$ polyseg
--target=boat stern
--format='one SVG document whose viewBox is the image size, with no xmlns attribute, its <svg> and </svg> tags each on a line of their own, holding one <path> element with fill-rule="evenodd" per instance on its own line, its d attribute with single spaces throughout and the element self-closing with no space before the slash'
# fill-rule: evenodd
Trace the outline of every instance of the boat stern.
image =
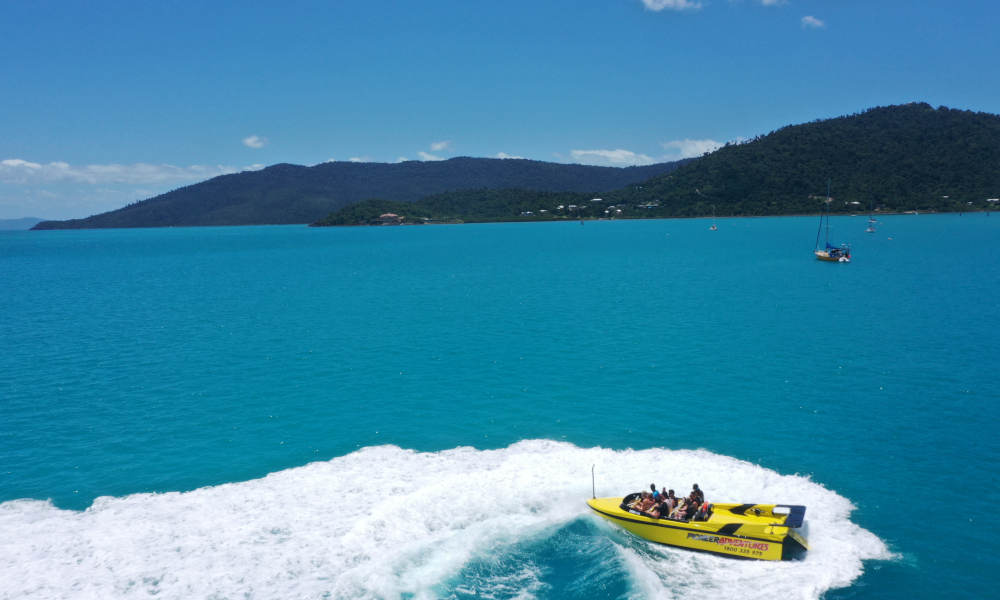
<svg viewBox="0 0 1000 600">
<path fill-rule="evenodd" d="M 799 531 L 790 529 L 782 542 L 781 560 L 793 560 L 802 557 L 808 550 L 808 544 L 804 535 Z"/>
</svg>

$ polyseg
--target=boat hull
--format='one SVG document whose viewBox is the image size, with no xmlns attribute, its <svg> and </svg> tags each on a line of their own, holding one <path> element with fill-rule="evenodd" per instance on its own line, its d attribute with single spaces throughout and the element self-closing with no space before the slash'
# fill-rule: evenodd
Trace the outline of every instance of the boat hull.
<svg viewBox="0 0 1000 600">
<path fill-rule="evenodd" d="M 625 510 L 620 507 L 623 498 L 596 498 L 588 501 L 588 505 L 597 514 L 637 536 L 650 541 L 672 546 L 741 558 L 764 560 L 786 560 L 797 557 L 808 548 L 805 536 L 794 530 L 798 527 L 775 522 L 793 517 L 773 514 L 775 505 L 729 504 L 715 506 L 712 516 L 706 521 L 680 521 L 668 519 L 657 519 Z M 798 510 L 799 526 L 805 507 L 790 507 Z"/>
<path fill-rule="evenodd" d="M 817 259 L 821 261 L 832 262 L 850 262 L 850 257 L 846 255 L 832 256 L 829 252 L 818 250 L 813 252 Z"/>
</svg>

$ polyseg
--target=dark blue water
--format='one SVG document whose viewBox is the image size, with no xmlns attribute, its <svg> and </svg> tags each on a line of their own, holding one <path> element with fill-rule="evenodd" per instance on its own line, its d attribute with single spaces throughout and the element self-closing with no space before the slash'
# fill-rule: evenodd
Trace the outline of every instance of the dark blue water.
<svg viewBox="0 0 1000 600">
<path fill-rule="evenodd" d="M 971 215 L 885 216 L 876 234 L 863 234 L 866 218 L 834 218 L 832 236 L 853 243 L 852 264 L 825 264 L 811 258 L 816 222 L 808 218 L 724 219 L 715 233 L 701 220 L 362 228 L 261 227 L 1 233 L 0 244 L 0 529 L 16 532 L 0 545 L 0 596 L 78 597 L 159 594 L 165 597 L 631 597 L 749 597 L 906 598 L 935 596 L 943 581 L 966 597 L 990 596 L 998 564 L 990 506 L 997 493 L 1000 321 L 1000 219 Z M 660 481 L 685 489 L 698 480 L 715 500 L 807 503 L 812 551 L 801 564 L 740 563 L 651 546 L 596 521 L 585 512 L 593 463 L 608 496 Z"/>
</svg>

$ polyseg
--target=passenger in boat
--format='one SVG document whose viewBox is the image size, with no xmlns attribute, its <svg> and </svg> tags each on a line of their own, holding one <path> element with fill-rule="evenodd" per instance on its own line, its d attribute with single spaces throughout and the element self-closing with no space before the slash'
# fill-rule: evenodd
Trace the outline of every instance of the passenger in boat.
<svg viewBox="0 0 1000 600">
<path fill-rule="evenodd" d="M 677 499 L 672 489 L 668 490 L 665 489 L 661 495 L 661 515 L 668 517 L 675 507 L 677 503 Z"/>
<path fill-rule="evenodd" d="M 698 506 L 699 505 L 705 502 L 705 498 L 704 494 L 699 487 L 697 483 L 694 482 L 692 492 L 696 497 Z"/>
<path fill-rule="evenodd" d="M 691 514 L 689 516 L 693 518 L 700 508 L 704 501 L 704 498 L 699 489 L 697 494 L 693 491 L 689 498 L 689 502 Z"/>
<path fill-rule="evenodd" d="M 665 489 L 660 496 L 661 501 L 657 504 L 656 508 L 657 512 L 657 518 L 668 518 L 669 515 L 673 507 L 673 503 L 668 500 L 666 494 Z"/>
<path fill-rule="evenodd" d="M 648 512 L 656 504 L 650 492 L 643 492 L 643 496 L 637 509 L 643 512 Z"/>
<path fill-rule="evenodd" d="M 699 505 L 695 495 L 693 492 L 688 497 L 683 499 L 680 508 L 677 512 L 677 518 L 683 520 L 691 520 L 696 515 Z"/>
<path fill-rule="evenodd" d="M 683 519 L 683 516 L 686 510 L 685 505 L 685 498 L 680 498 L 673 509 L 669 514 L 669 518 L 674 519 Z"/>
<path fill-rule="evenodd" d="M 700 521 L 706 521 L 710 517 L 711 511 L 711 505 L 706 501 L 701 504 L 696 513 L 693 520 Z"/>
<path fill-rule="evenodd" d="M 650 486 L 651 491 L 653 499 L 658 502 L 659 502 L 660 498 L 660 493 L 656 488 L 655 483 L 651 483 Z"/>
<path fill-rule="evenodd" d="M 650 492 L 643 490 L 639 494 L 635 500 L 628 504 L 628 508 L 637 511 L 644 511 L 653 501 Z"/>
</svg>

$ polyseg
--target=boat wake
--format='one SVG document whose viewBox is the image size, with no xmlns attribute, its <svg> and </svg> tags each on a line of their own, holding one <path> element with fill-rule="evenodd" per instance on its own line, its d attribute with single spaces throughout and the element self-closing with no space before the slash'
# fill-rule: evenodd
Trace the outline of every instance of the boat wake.
<svg viewBox="0 0 1000 600">
<path fill-rule="evenodd" d="M 105 598 L 156 595 L 163 598 L 209 597 L 310 598 L 622 597 L 817 598 L 829 589 L 847 586 L 863 572 L 864 560 L 892 558 L 883 541 L 850 521 L 851 502 L 806 477 L 780 474 L 756 465 L 705 451 L 656 449 L 619 451 L 532 439 L 498 450 L 457 449 L 424 453 L 387 446 L 365 448 L 345 456 L 275 473 L 260 479 L 179 492 L 98 498 L 86 511 L 61 510 L 45 500 L 15 500 L 0 504 L 0 573 L 0 597 Z M 714 501 L 777 502 L 806 505 L 811 549 L 802 561 L 772 563 L 735 560 L 655 545 L 630 536 L 589 513 L 585 500 L 591 496 L 590 465 L 597 464 L 598 495 L 617 495 L 656 483 L 686 492 L 696 480 Z"/>
</svg>

